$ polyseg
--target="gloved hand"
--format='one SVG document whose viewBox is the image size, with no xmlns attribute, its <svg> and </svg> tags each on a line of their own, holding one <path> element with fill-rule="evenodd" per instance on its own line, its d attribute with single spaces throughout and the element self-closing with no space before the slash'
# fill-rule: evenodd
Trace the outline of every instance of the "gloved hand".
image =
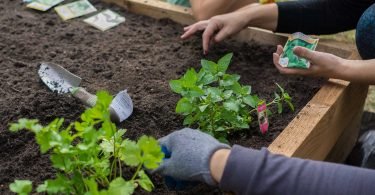
<svg viewBox="0 0 375 195">
<path fill-rule="evenodd" d="M 167 149 L 169 154 L 166 154 L 166 158 L 163 162 L 153 173 L 158 173 L 162 175 L 171 177 L 178 180 L 189 181 L 197 181 L 204 182 L 210 185 L 216 185 L 215 181 L 212 177 L 210 171 L 210 160 L 215 151 L 222 149 L 231 149 L 228 145 L 221 143 L 209 135 L 193 129 L 186 128 L 175 132 L 174 132 L 160 139 L 159 142 L 161 146 Z"/>
</svg>

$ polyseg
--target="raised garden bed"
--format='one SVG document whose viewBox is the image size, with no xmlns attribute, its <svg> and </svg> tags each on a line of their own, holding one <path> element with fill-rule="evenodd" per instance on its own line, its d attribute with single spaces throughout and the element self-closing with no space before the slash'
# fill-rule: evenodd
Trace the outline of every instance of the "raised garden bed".
<svg viewBox="0 0 375 195">
<path fill-rule="evenodd" d="M 296 107 L 296 112 L 287 112 L 282 115 L 271 118 L 270 133 L 265 136 L 259 135 L 257 127 L 252 127 L 251 133 L 236 134 L 230 137 L 231 143 L 257 148 L 268 146 L 271 151 L 285 155 L 322 160 L 328 157 L 333 161 L 338 160 L 350 150 L 357 131 L 367 90 L 366 86 L 335 80 L 310 79 L 301 77 L 280 76 L 272 64 L 271 55 L 275 45 L 284 41 L 285 37 L 260 30 L 248 29 L 240 34 L 237 41 L 228 41 L 216 46 L 208 56 L 202 56 L 201 40 L 199 36 L 187 41 L 178 40 L 183 26 L 169 20 L 157 20 L 147 17 L 133 14 L 116 7 L 96 1 L 91 1 L 98 8 L 110 8 L 123 14 L 127 20 L 123 25 L 104 33 L 90 27 L 78 20 L 62 22 L 53 11 L 43 14 L 25 8 L 17 1 L 0 1 L 0 10 L 4 13 L 0 18 L 0 88 L 0 194 L 9 194 L 8 185 L 15 179 L 29 179 L 37 183 L 52 176 L 53 172 L 47 156 L 42 156 L 31 134 L 20 133 L 14 134 L 8 131 L 8 123 L 13 122 L 20 118 L 39 118 L 44 125 L 58 116 L 66 118 L 68 122 L 76 119 L 84 108 L 79 102 L 72 98 L 51 93 L 39 80 L 36 69 L 40 61 L 51 61 L 61 65 L 84 79 L 82 85 L 92 92 L 101 89 L 109 90 L 113 95 L 126 87 L 136 106 L 132 117 L 119 126 L 129 129 L 127 135 L 133 139 L 143 134 L 151 135 L 158 138 L 182 127 L 182 118 L 174 112 L 174 107 L 179 97 L 169 89 L 168 81 L 179 77 L 190 67 L 198 68 L 200 59 L 204 58 L 215 60 L 227 52 L 234 51 L 234 60 L 228 72 L 241 74 L 241 83 L 252 85 L 253 90 L 266 99 L 271 99 L 276 86 L 272 83 L 277 82 L 288 90 Z M 158 18 L 169 18 L 183 24 L 190 24 L 193 20 L 187 9 L 166 4 L 162 2 L 130 0 L 131 1 L 113 1 L 119 5 L 127 7 L 129 11 Z M 348 51 L 329 46 L 322 43 L 320 50 L 332 52 L 345 57 L 357 57 Z M 161 178 L 157 177 L 153 179 L 156 186 L 155 193 L 172 193 L 165 188 Z M 344 146 L 337 147 L 341 150 L 331 152 L 336 142 L 349 139 Z M 195 189 L 192 193 L 201 193 L 211 189 L 204 188 Z"/>
</svg>

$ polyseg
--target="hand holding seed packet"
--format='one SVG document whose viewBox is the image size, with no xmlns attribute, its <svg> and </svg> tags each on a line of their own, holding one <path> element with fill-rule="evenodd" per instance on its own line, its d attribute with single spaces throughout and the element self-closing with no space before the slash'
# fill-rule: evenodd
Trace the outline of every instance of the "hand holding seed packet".
<svg viewBox="0 0 375 195">
<path fill-rule="evenodd" d="M 294 54 L 294 51 L 293 51 L 296 46 L 299 46 L 307 48 L 311 50 L 315 50 L 317 46 L 319 38 L 318 40 L 316 37 L 316 39 L 303 34 L 303 33 L 298 32 L 289 36 L 287 43 L 285 44 L 283 52 L 279 60 L 279 64 L 284 67 L 289 68 L 294 68 L 307 69 L 311 66 L 309 61 Z"/>
</svg>

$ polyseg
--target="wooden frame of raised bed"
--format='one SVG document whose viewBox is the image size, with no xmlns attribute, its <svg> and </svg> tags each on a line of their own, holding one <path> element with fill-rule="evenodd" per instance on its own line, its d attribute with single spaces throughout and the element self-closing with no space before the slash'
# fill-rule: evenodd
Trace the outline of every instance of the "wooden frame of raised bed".
<svg viewBox="0 0 375 195">
<path fill-rule="evenodd" d="M 357 84 L 335 79 L 330 79 L 315 95 L 272 143 L 268 148 L 272 152 L 285 155 L 291 157 L 297 157 L 318 160 L 325 160 L 337 162 L 343 161 L 352 149 L 357 139 L 364 103 L 368 89 L 368 85 Z M 191 10 L 187 8 L 173 5 L 157 0 L 103 0 L 103 1 L 116 4 L 134 13 L 145 15 L 158 19 L 167 18 L 184 25 L 192 24 L 195 21 L 191 13 Z M 252 40 L 262 44 L 283 45 L 286 41 L 286 36 L 255 28 L 247 28 L 241 32 L 234 38 L 240 41 L 248 41 Z M 357 51 L 352 48 L 337 42 L 331 41 L 321 41 L 318 47 L 318 50 L 332 53 L 345 58 L 356 59 L 360 59 Z"/>
</svg>

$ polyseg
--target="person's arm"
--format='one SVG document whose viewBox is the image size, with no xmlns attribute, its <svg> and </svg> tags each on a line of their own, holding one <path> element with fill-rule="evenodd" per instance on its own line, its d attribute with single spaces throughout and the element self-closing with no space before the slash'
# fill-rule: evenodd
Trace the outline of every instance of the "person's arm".
<svg viewBox="0 0 375 195">
<path fill-rule="evenodd" d="M 196 20 L 200 21 L 209 19 L 214 16 L 223 14 L 234 11 L 240 8 L 250 4 L 255 3 L 258 1 L 256 0 L 190 0 L 191 8 L 194 16 Z"/>
<path fill-rule="evenodd" d="M 220 182 L 219 186 L 222 190 L 233 192 L 236 194 L 264 194 L 313 195 L 332 195 L 336 194 L 345 195 L 375 194 L 375 188 L 373 184 L 375 180 L 375 171 L 373 170 L 353 167 L 344 165 L 293 158 L 288 158 L 284 156 L 272 154 L 265 149 L 259 150 L 250 149 L 239 146 L 234 146 L 231 150 L 227 159 L 222 159 L 226 164 L 221 177 L 218 181 Z M 215 161 L 220 162 L 220 159 Z M 211 161 L 211 167 L 213 166 Z"/>
<path fill-rule="evenodd" d="M 204 53 L 208 53 L 209 46 L 211 41 L 215 42 L 219 42 L 232 35 L 237 33 L 249 25 L 271 30 L 275 30 L 277 25 L 278 10 L 276 4 L 272 3 L 272 4 L 261 5 L 255 6 L 249 5 L 229 14 L 221 15 L 213 17 L 209 20 L 200 21 L 192 25 L 188 26 L 184 28 L 184 33 L 181 37 L 182 39 L 186 39 L 190 37 L 194 34 L 199 31 L 204 31 L 202 39 L 203 45 Z"/>
<path fill-rule="evenodd" d="M 276 52 L 273 55 L 273 60 L 276 67 L 282 74 L 297 75 L 314 76 L 340 79 L 355 82 L 359 82 L 367 84 L 375 84 L 375 59 L 369 60 L 350 60 L 344 59 L 334 55 L 322 52 L 314 51 L 301 47 L 296 47 L 293 52 L 298 56 L 306 59 L 310 61 L 311 65 L 309 69 L 298 69 L 286 68 L 282 67 L 279 63 L 279 58 L 283 51 L 283 47 L 279 45 Z"/>
</svg>

